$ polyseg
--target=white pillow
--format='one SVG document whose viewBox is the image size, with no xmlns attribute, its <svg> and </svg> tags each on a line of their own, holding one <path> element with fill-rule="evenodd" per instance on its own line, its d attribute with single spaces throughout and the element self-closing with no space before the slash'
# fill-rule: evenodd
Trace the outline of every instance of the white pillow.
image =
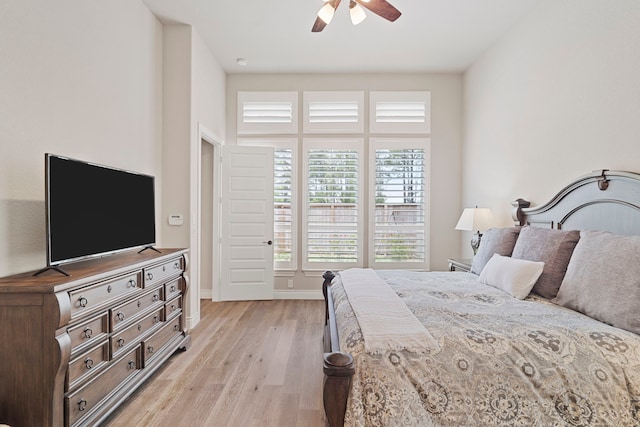
<svg viewBox="0 0 640 427">
<path fill-rule="evenodd" d="M 494 254 L 484 267 L 478 279 L 479 282 L 502 290 L 519 299 L 526 298 L 542 273 L 544 266 L 544 262 L 537 262 L 513 258 Z"/>
</svg>

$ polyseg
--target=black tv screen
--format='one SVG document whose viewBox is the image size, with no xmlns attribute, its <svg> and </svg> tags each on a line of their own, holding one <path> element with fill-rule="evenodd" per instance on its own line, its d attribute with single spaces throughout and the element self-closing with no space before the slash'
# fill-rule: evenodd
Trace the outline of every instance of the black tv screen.
<svg viewBox="0 0 640 427">
<path fill-rule="evenodd" d="M 46 171 L 47 250 L 48 265 L 55 265 L 87 258 L 155 244 L 154 177 L 110 167 L 72 159 L 47 153 L 45 157 Z"/>
</svg>

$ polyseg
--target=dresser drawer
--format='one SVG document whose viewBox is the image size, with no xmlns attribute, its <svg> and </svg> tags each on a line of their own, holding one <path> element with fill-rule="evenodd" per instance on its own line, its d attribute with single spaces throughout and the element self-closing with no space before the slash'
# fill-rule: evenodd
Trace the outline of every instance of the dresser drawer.
<svg viewBox="0 0 640 427">
<path fill-rule="evenodd" d="M 174 316 L 180 314 L 182 310 L 182 297 L 180 296 L 170 301 L 165 304 L 165 319 L 170 319 Z"/>
<path fill-rule="evenodd" d="M 110 339 L 110 344 L 112 359 L 124 352 L 132 345 L 138 345 L 142 337 L 163 321 L 163 309 L 162 307 L 153 312 L 119 332 L 112 335 Z"/>
<path fill-rule="evenodd" d="M 109 360 L 109 343 L 106 338 L 103 343 L 96 347 L 80 355 L 70 362 L 68 372 L 68 390 L 72 390 L 79 382 L 86 380 L 100 371 Z"/>
<path fill-rule="evenodd" d="M 148 268 L 144 268 L 144 286 L 149 287 L 154 285 L 165 279 L 175 276 L 180 275 L 184 269 L 184 261 L 182 257 Z"/>
<path fill-rule="evenodd" d="M 114 308 L 110 310 L 111 331 L 114 332 L 124 326 L 137 316 L 155 305 L 161 305 L 165 299 L 164 296 L 164 287 L 159 287 L 149 292 L 144 293 L 135 299 Z"/>
<path fill-rule="evenodd" d="M 165 289 L 165 302 L 170 300 L 181 293 L 183 279 L 182 277 L 176 279 L 169 282 L 164 285 Z"/>
<path fill-rule="evenodd" d="M 149 362 L 152 361 L 155 355 L 161 352 L 162 348 L 173 338 L 181 334 L 182 329 L 180 316 L 179 316 L 166 322 L 164 326 L 150 337 L 143 342 L 143 365 L 148 366 Z"/>
<path fill-rule="evenodd" d="M 86 349 L 90 346 L 107 337 L 108 335 L 108 312 L 105 312 L 97 316 L 77 325 L 70 327 L 67 331 L 71 340 L 71 352 L 72 356 L 77 353 Z"/>
<path fill-rule="evenodd" d="M 136 292 L 142 289 L 141 272 L 136 272 L 110 281 L 99 283 L 95 285 L 71 291 L 69 293 L 71 305 L 71 317 L 74 318 L 84 313 L 108 303 L 122 296 Z"/>
<path fill-rule="evenodd" d="M 89 414 L 105 397 L 115 390 L 123 383 L 138 372 L 141 368 L 140 347 L 135 347 L 131 351 L 121 358 L 111 363 L 109 367 L 95 378 L 88 384 L 77 391 L 68 395 L 65 399 L 67 421 L 67 425 L 72 426 L 79 422 L 84 416 Z"/>
</svg>

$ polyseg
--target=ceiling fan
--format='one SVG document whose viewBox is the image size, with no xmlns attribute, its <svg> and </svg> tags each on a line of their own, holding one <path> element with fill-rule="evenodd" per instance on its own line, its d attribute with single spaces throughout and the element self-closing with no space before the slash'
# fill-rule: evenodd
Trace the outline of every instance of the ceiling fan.
<svg viewBox="0 0 640 427">
<path fill-rule="evenodd" d="M 376 14 L 392 22 L 401 16 L 401 12 L 385 0 L 349 0 L 350 17 L 353 24 L 357 25 L 363 21 L 366 17 L 363 7 Z M 342 0 L 324 0 L 325 4 L 318 12 L 317 17 L 312 28 L 311 32 L 320 32 L 333 20 L 334 13 L 341 1 Z"/>
</svg>

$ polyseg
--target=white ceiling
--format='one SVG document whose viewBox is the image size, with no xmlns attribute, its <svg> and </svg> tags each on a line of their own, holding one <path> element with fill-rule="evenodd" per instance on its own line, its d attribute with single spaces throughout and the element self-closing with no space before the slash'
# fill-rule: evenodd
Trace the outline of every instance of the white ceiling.
<svg viewBox="0 0 640 427">
<path fill-rule="evenodd" d="M 462 72 L 480 55 L 526 15 L 539 0 L 388 0 L 403 13 L 398 20 L 391 23 L 367 11 L 367 19 L 358 26 L 352 26 L 349 17 L 348 0 L 342 0 L 331 23 L 321 33 L 312 33 L 311 29 L 318 10 L 324 3 L 320 0 L 142 0 L 163 21 L 192 24 L 227 73 L 304 73 L 361 72 Z M 245 58 L 248 64 L 243 67 L 237 64 L 237 58 Z"/>
</svg>

